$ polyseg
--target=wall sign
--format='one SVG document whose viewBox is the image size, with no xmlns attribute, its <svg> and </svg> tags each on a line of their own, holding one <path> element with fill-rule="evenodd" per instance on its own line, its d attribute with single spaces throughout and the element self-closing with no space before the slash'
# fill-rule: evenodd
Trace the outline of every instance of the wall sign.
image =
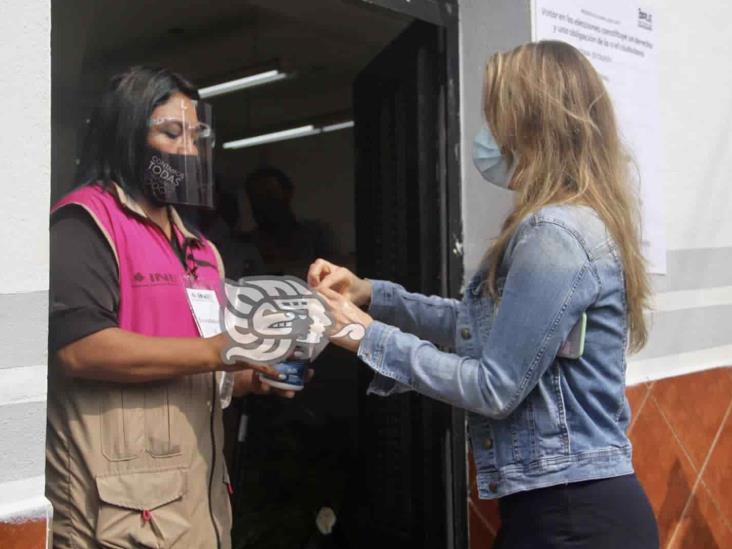
<svg viewBox="0 0 732 549">
<path fill-rule="evenodd" d="M 666 274 L 666 244 L 664 219 L 663 188 L 660 180 L 661 136 L 659 105 L 659 65 L 656 39 L 658 35 L 656 14 L 634 0 L 615 0 L 611 2 L 599 0 L 534 0 L 532 12 L 532 35 L 534 40 L 559 40 L 569 43 L 583 52 L 603 78 L 613 101 L 622 137 L 632 156 L 638 170 L 631 170 L 636 176 L 642 202 L 643 240 L 644 251 L 652 273 Z"/>
</svg>

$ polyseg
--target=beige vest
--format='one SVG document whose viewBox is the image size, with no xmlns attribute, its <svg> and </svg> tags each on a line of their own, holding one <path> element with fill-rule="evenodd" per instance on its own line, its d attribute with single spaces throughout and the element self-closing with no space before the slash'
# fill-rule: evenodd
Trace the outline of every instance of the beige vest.
<svg viewBox="0 0 732 549">
<path fill-rule="evenodd" d="M 139 384 L 117 384 L 66 378 L 53 364 L 49 371 L 46 492 L 54 507 L 53 548 L 158 548 L 213 549 L 217 547 L 230 549 L 231 513 L 227 489 L 228 477 L 223 458 L 223 425 L 211 375 L 188 376 L 174 381 Z"/>
<path fill-rule="evenodd" d="M 126 384 L 67 378 L 58 366 L 52 359 L 49 365 L 46 492 L 54 508 L 53 535 L 55 548 L 138 548 L 229 549 L 231 522 L 227 475 L 224 462 L 222 413 L 213 372 L 166 381 Z M 159 234 L 138 217 L 146 214 L 117 187 L 117 198 L 98 189 L 82 188 L 63 199 L 61 204 L 76 203 L 87 209 L 109 241 L 117 258 L 125 258 L 124 264 L 118 264 L 120 276 L 120 326 L 124 328 L 135 315 L 141 315 L 137 324 L 172 335 L 195 337 L 197 332 L 182 287 L 163 285 L 185 274 L 176 256 L 166 253 L 157 258 L 145 245 Z M 198 277 L 216 282 L 223 273 L 214 247 L 202 246 L 209 265 L 199 268 Z M 147 285 L 148 270 L 165 273 L 161 281 Z M 178 217 L 174 214 L 175 226 L 188 238 L 196 237 L 187 231 Z"/>
</svg>

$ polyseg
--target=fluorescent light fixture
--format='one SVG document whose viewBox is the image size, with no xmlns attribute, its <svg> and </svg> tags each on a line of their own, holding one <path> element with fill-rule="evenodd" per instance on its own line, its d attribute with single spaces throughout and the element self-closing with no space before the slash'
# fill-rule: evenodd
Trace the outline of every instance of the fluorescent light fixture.
<svg viewBox="0 0 732 549">
<path fill-rule="evenodd" d="M 320 133 L 320 129 L 316 128 L 312 124 L 300 127 L 251 137 L 229 142 L 223 144 L 223 149 L 235 149 L 249 147 L 262 144 L 297 138 Z"/>
<path fill-rule="evenodd" d="M 203 99 L 225 94 L 240 90 L 278 81 L 288 77 L 290 75 L 279 70 L 274 69 L 260 73 L 199 89 L 199 96 Z"/>
<path fill-rule="evenodd" d="M 322 132 L 325 133 L 354 127 L 354 121 L 348 121 L 344 122 L 325 126 L 322 128 Z"/>
<path fill-rule="evenodd" d="M 303 137 L 345 129 L 355 126 L 353 120 L 340 123 L 334 124 L 322 127 L 316 127 L 313 125 L 308 125 L 281 131 L 251 137 L 224 143 L 223 149 L 237 149 Z"/>
</svg>

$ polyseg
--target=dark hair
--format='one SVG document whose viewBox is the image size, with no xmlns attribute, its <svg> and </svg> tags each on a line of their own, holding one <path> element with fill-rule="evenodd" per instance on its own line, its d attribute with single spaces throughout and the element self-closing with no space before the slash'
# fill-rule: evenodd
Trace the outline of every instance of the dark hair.
<svg viewBox="0 0 732 549">
<path fill-rule="evenodd" d="M 142 66 L 134 66 L 112 78 L 108 87 L 92 116 L 83 149 L 79 175 L 81 184 L 100 182 L 105 185 L 116 181 L 126 192 L 135 195 L 140 188 L 141 163 L 148 131 L 148 121 L 154 109 L 165 102 L 176 92 L 195 100 L 199 98 L 197 90 L 190 82 L 180 75 L 165 68 Z"/>
<path fill-rule="evenodd" d="M 294 191 L 294 185 L 291 179 L 282 171 L 276 168 L 270 167 L 264 167 L 256 170 L 247 176 L 245 182 L 245 186 L 248 192 L 252 185 L 266 179 L 273 178 L 278 181 L 278 182 L 282 188 L 290 192 Z"/>
</svg>

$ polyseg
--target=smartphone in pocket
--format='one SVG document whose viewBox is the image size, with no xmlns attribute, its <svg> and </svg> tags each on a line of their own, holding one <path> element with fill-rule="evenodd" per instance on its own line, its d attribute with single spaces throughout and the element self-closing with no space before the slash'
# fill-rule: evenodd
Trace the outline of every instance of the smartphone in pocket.
<svg viewBox="0 0 732 549">
<path fill-rule="evenodd" d="M 582 313 L 581 318 L 571 331 L 568 337 L 562 345 L 556 357 L 559 357 L 573 359 L 577 359 L 581 357 L 584 351 L 585 338 L 586 332 L 587 317 L 586 313 Z"/>
</svg>

